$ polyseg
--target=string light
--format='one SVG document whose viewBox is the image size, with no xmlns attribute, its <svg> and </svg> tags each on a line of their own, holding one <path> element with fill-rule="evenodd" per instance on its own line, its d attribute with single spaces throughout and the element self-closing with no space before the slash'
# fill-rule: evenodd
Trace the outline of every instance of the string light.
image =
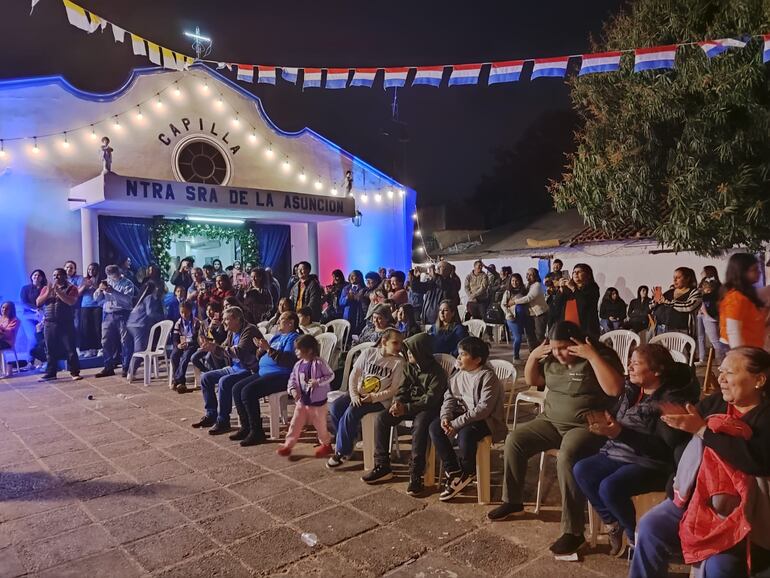
<svg viewBox="0 0 770 578">
<path fill-rule="evenodd" d="M 203 91 L 207 91 L 209 90 L 209 86 L 207 81 L 204 81 L 203 85 L 202 83 L 202 89 Z"/>
<path fill-rule="evenodd" d="M 162 108 L 163 106 L 163 102 L 161 98 L 160 93 L 158 93 L 157 98 L 156 105 L 158 108 Z"/>
<path fill-rule="evenodd" d="M 303 183 L 305 182 L 307 177 L 306 176 L 303 168 L 298 177 L 299 181 Z"/>
<path fill-rule="evenodd" d="M 338 191 L 335 184 L 330 190 L 330 192 L 332 196 L 336 196 L 338 195 Z"/>
<path fill-rule="evenodd" d="M 175 83 L 176 85 L 174 92 L 174 93 L 177 97 L 181 96 L 181 91 L 178 85 L 178 83 Z"/>
<path fill-rule="evenodd" d="M 62 146 L 65 148 L 69 148 L 70 144 L 68 140 L 67 134 L 66 130 L 63 134 L 63 139 Z"/>
<path fill-rule="evenodd" d="M 375 196 L 375 200 L 378 204 L 379 203 L 382 201 L 382 196 L 380 193 L 376 193 Z"/>
<path fill-rule="evenodd" d="M 420 229 L 416 229 L 415 231 L 415 235 L 421 237 L 422 235 L 421 231 Z"/>
<path fill-rule="evenodd" d="M 253 129 L 249 137 L 249 139 L 252 143 L 256 143 L 257 141 L 257 136 L 255 131 Z"/>
<path fill-rule="evenodd" d="M 137 110 L 136 117 L 137 119 L 142 120 L 143 118 L 143 114 L 141 110 L 140 106 L 137 106 Z"/>
<path fill-rule="evenodd" d="M 387 192 L 387 196 L 390 200 L 391 199 L 394 197 L 394 193 L 392 189 L 388 189 Z"/>
<path fill-rule="evenodd" d="M 37 154 L 41 151 L 40 150 L 37 144 L 37 137 L 33 137 L 34 144 L 32 149 L 33 153 Z"/>
<path fill-rule="evenodd" d="M 418 252 L 423 253 L 425 252 L 425 250 L 424 246 L 421 246 L 417 248 Z"/>
<path fill-rule="evenodd" d="M 366 192 L 362 193 L 360 198 L 361 198 L 362 203 L 368 203 L 368 196 Z"/>
<path fill-rule="evenodd" d="M 4 149 L 4 142 L 1 138 L 0 140 L 0 158 L 4 158 L 6 155 L 6 153 Z"/>
<path fill-rule="evenodd" d="M 238 126 L 240 125 L 240 120 L 237 111 L 232 121 L 233 125 L 237 127 Z"/>
<path fill-rule="evenodd" d="M 119 120 L 117 115 L 114 116 L 114 121 L 113 125 L 115 129 L 120 129 L 121 127 Z"/>
<path fill-rule="evenodd" d="M 320 180 L 320 177 L 315 181 L 314 186 L 316 190 L 321 190 L 323 186 L 321 179 Z"/>
<path fill-rule="evenodd" d="M 402 199 L 405 195 L 405 190 L 401 189 L 399 191 L 399 195 Z"/>
<path fill-rule="evenodd" d="M 97 137 L 93 123 L 91 126 L 91 131 L 90 136 L 92 140 L 96 140 Z"/>
<path fill-rule="evenodd" d="M 275 153 L 274 152 L 272 148 L 272 143 L 270 143 L 268 147 L 265 151 L 265 155 L 268 159 L 272 159 L 273 158 Z"/>
<path fill-rule="evenodd" d="M 282 170 L 283 168 L 284 172 L 288 172 L 290 170 L 291 166 L 291 164 L 288 158 L 289 157 L 287 157 L 282 164 Z"/>
<path fill-rule="evenodd" d="M 224 103 L 223 100 L 221 93 L 217 100 L 217 105 L 220 107 L 222 107 Z"/>
<path fill-rule="evenodd" d="M 413 220 L 415 220 L 415 222 L 418 218 L 418 216 L 416 212 L 412 215 Z"/>
</svg>

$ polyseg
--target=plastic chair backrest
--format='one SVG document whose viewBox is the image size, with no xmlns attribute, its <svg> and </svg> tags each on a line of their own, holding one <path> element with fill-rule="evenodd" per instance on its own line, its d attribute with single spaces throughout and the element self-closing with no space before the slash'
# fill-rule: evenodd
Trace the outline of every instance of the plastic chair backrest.
<svg viewBox="0 0 770 578">
<path fill-rule="evenodd" d="M 263 336 L 266 341 L 271 342 L 272 338 L 276 335 L 269 333 L 265 333 Z"/>
<path fill-rule="evenodd" d="M 627 367 L 632 347 L 639 346 L 641 339 L 639 335 L 632 331 L 622 329 L 610 331 L 600 336 L 599 340 L 603 343 L 609 346 L 617 353 L 624 368 Z"/>
<path fill-rule="evenodd" d="M 451 376 L 456 370 L 456 358 L 451 355 L 442 353 L 438 353 L 433 356 L 446 372 L 447 376 Z"/>
<path fill-rule="evenodd" d="M 347 341 L 350 330 L 350 324 L 347 320 L 341 319 L 337 319 L 331 321 L 326 324 L 326 330 L 331 329 L 337 339 L 337 343 L 340 345 L 340 349 L 343 349 Z"/>
<path fill-rule="evenodd" d="M 676 350 L 669 350 L 669 354 L 670 353 L 673 360 L 678 363 L 687 363 L 688 359 L 686 355 L 680 351 Z"/>
<path fill-rule="evenodd" d="M 666 332 L 653 337 L 649 342 L 650 344 L 659 343 L 671 351 L 678 351 L 685 355 L 688 360 L 683 362 L 692 365 L 694 358 L 696 344 L 694 339 L 688 335 L 676 332 Z"/>
<path fill-rule="evenodd" d="M 503 385 L 505 387 L 509 383 L 514 386 L 517 378 L 517 370 L 511 362 L 505 360 L 493 359 L 488 361 L 489 366 L 493 369 L 497 377 Z"/>
<path fill-rule="evenodd" d="M 262 321 L 257 324 L 257 328 L 259 329 L 261 333 L 265 334 L 268 330 L 270 324 L 269 321 Z"/>
<path fill-rule="evenodd" d="M 365 350 L 374 346 L 374 342 L 364 342 L 353 347 L 347 352 L 343 372 L 342 382 L 339 391 L 344 392 L 348 392 L 348 386 L 349 376 L 353 365 L 358 356 Z"/>
<path fill-rule="evenodd" d="M 328 364 L 330 364 L 331 357 L 337 342 L 337 336 L 333 333 L 322 333 L 315 337 L 320 346 L 320 357 Z"/>
<path fill-rule="evenodd" d="M 466 315 L 467 307 L 467 306 L 463 304 L 459 304 L 457 310 L 458 308 L 459 321 L 463 322 Z"/>
<path fill-rule="evenodd" d="M 486 329 L 486 324 L 483 320 L 475 319 L 471 319 L 463 323 L 467 328 L 470 335 L 481 339 Z"/>
<path fill-rule="evenodd" d="M 146 352 L 164 353 L 170 335 L 175 323 L 170 320 L 163 320 L 151 326 Z M 159 336 L 156 347 L 153 351 L 151 348 L 155 337 L 156 332 L 158 332 Z"/>
</svg>

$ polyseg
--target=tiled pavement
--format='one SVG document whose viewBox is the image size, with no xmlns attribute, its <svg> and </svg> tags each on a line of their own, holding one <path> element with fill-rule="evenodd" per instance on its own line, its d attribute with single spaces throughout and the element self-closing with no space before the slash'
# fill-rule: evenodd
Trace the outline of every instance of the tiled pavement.
<svg viewBox="0 0 770 578">
<path fill-rule="evenodd" d="M 283 575 L 288 576 L 451 576 L 464 577 L 507 576 L 624 576 L 627 563 L 605 556 L 606 546 L 587 552 L 581 563 L 556 562 L 546 548 L 559 534 L 558 492 L 553 464 L 549 464 L 544 511 L 515 521 L 492 524 L 484 520 L 488 507 L 476 505 L 474 488 L 455 502 L 441 505 L 435 495 L 417 500 L 405 494 L 405 479 L 372 489 L 359 480 L 363 466 L 358 460 L 332 473 L 313 457 L 313 436 L 307 435 L 290 460 L 276 456 L 274 443 L 244 449 L 224 436 L 210 436 L 189 426 L 202 413 L 199 391 L 179 396 L 157 380 L 149 388 L 117 378 L 94 379 L 90 370 L 83 381 L 71 382 L 65 372 L 57 382 L 37 383 L 37 375 L 25 374 L 0 381 L 0 577 L 31 575 L 58 577 L 207 576 Z M 497 451 L 493 463 L 493 500 L 500 497 L 500 457 Z M 317 534 L 319 543 L 311 548 L 300 539 L 302 531 Z M 536 460 L 531 461 L 530 479 L 534 484 Z"/>
</svg>

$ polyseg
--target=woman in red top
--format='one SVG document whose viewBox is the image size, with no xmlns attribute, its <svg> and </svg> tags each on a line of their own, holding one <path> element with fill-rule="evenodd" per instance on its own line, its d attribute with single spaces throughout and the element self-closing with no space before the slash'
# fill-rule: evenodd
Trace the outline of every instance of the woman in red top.
<svg viewBox="0 0 770 578">
<path fill-rule="evenodd" d="M 224 301 L 226 298 L 235 296 L 235 291 L 233 288 L 231 280 L 229 276 L 224 274 L 221 274 L 216 277 L 215 285 L 210 294 L 209 302 L 215 302 L 224 305 Z"/>
<path fill-rule="evenodd" d="M 754 286 L 760 279 L 759 263 L 753 255 L 746 253 L 736 253 L 730 257 L 727 267 L 725 283 L 721 286 L 721 296 L 719 307 L 720 341 L 732 349 L 743 346 L 763 347 L 765 339 L 765 328 L 766 312 Z"/>
</svg>

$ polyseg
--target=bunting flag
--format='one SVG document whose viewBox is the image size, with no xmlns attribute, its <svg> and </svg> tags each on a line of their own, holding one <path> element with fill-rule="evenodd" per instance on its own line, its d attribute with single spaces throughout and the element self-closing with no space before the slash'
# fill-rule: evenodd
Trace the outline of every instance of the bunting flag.
<svg viewBox="0 0 770 578">
<path fill-rule="evenodd" d="M 533 71 L 531 75 L 531 80 L 541 77 L 565 77 L 568 64 L 569 57 L 557 57 L 551 58 L 534 59 Z"/>
<path fill-rule="evenodd" d="M 257 66 L 258 72 L 258 84 L 269 84 L 276 85 L 276 68 L 269 66 Z"/>
<path fill-rule="evenodd" d="M 354 74 L 350 84 L 351 87 L 356 86 L 367 87 L 372 88 L 378 69 L 374 68 L 359 68 L 354 70 Z"/>
<path fill-rule="evenodd" d="M 81 7 L 68 0 L 63 0 L 69 23 L 78 28 L 87 32 L 91 32 L 90 28 L 90 24 L 85 10 Z"/>
<path fill-rule="evenodd" d="M 282 79 L 288 82 L 296 84 L 297 82 L 299 69 L 295 67 L 281 67 L 281 75 Z"/>
<path fill-rule="evenodd" d="M 441 83 L 445 66 L 424 66 L 422 67 L 417 67 L 416 70 L 415 76 L 412 82 L 412 86 L 417 85 L 425 85 L 439 87 Z"/>
<path fill-rule="evenodd" d="M 767 63 L 770 59 L 770 34 L 766 34 L 768 35 L 763 35 L 763 39 L 764 43 L 763 48 L 763 63 Z"/>
<path fill-rule="evenodd" d="M 393 67 L 393 68 L 384 68 L 384 80 L 383 87 L 386 89 L 392 87 L 403 87 L 405 84 L 409 69 L 408 67 Z"/>
<path fill-rule="evenodd" d="M 582 55 L 582 60 L 579 75 L 607 72 L 619 71 L 622 52 L 616 51 L 610 52 L 590 54 L 586 54 Z"/>
<path fill-rule="evenodd" d="M 94 14 L 89 12 L 90 22 L 88 32 L 91 33 L 100 28 L 103 30 L 106 26 L 107 22 L 100 17 Z"/>
<path fill-rule="evenodd" d="M 710 59 L 732 48 L 744 48 L 747 43 L 738 39 L 729 38 L 711 41 L 699 42 L 698 44 L 703 50 L 707 57 Z"/>
<path fill-rule="evenodd" d="M 254 67 L 251 65 L 247 65 L 237 64 L 237 79 L 246 82 L 253 82 L 254 74 Z"/>
<path fill-rule="evenodd" d="M 35 7 L 40 0 L 32 0 L 31 3 L 31 7 L 30 14 L 31 16 L 33 12 Z"/>
<path fill-rule="evenodd" d="M 162 58 L 163 62 L 163 67 L 174 70 L 181 70 L 181 67 L 178 66 L 173 52 L 169 48 L 161 47 Z"/>
<path fill-rule="evenodd" d="M 161 58 L 160 49 L 159 45 L 151 41 L 147 41 L 148 51 L 148 57 L 150 61 L 157 65 L 161 66 Z"/>
<path fill-rule="evenodd" d="M 517 82 L 520 78 L 524 63 L 524 60 L 516 60 L 512 61 L 498 62 L 491 64 L 488 82 L 489 85 L 501 83 Z"/>
<path fill-rule="evenodd" d="M 448 86 L 465 85 L 470 85 L 477 84 L 478 82 L 482 66 L 482 64 L 463 64 L 461 65 L 454 65 L 448 81 Z"/>
<path fill-rule="evenodd" d="M 321 87 L 322 74 L 322 70 L 319 68 L 305 68 L 303 78 L 303 89 L 312 87 L 317 88 Z"/>
<path fill-rule="evenodd" d="M 638 72 L 646 70 L 665 69 L 673 69 L 675 66 L 675 57 L 677 49 L 677 45 L 669 45 L 647 48 L 635 49 L 635 60 L 634 71 Z"/>
<path fill-rule="evenodd" d="M 187 70 L 191 66 L 194 64 L 194 60 L 192 57 L 178 53 L 176 53 L 177 58 L 178 62 L 180 57 L 183 58 L 184 62 L 184 69 Z"/>
<path fill-rule="evenodd" d="M 114 24 L 111 24 L 113 35 L 115 42 L 124 43 L 125 39 L 125 30 L 119 27 Z"/>
<path fill-rule="evenodd" d="M 326 79 L 325 88 L 330 89 L 341 89 L 346 88 L 349 74 L 349 69 L 345 68 L 328 68 L 326 74 Z"/>
<path fill-rule="evenodd" d="M 132 46 L 134 55 L 142 55 L 146 56 L 147 55 L 145 43 L 144 39 L 132 33 L 131 32 Z"/>
</svg>

